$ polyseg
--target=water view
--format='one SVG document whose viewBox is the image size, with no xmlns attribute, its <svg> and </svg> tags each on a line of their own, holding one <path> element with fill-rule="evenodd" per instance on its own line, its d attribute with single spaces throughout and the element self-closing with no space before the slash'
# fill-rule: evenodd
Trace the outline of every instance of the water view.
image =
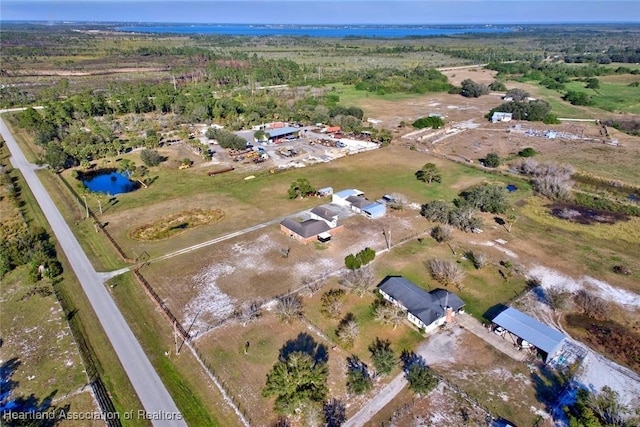
<svg viewBox="0 0 640 427">
<path fill-rule="evenodd" d="M 512 32 L 513 28 L 490 26 L 458 26 L 450 27 L 403 25 L 273 25 L 209 25 L 162 24 L 158 25 L 138 25 L 117 27 L 116 30 L 125 32 L 148 33 L 160 33 L 229 35 L 252 36 L 298 36 L 321 37 L 361 37 L 386 38 L 419 37 L 476 33 L 499 33 Z"/>
<path fill-rule="evenodd" d="M 130 192 L 137 189 L 138 185 L 129 179 L 128 176 L 118 172 L 106 172 L 108 173 L 97 174 L 86 180 L 83 180 L 84 185 L 91 191 L 104 193 L 110 195 L 115 195 Z"/>
</svg>

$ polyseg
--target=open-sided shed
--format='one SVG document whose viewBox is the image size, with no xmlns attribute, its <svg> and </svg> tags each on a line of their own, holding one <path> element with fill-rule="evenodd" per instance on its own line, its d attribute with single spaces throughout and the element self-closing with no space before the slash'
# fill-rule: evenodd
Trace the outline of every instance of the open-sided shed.
<svg viewBox="0 0 640 427">
<path fill-rule="evenodd" d="M 562 333 L 546 325 L 514 308 L 509 307 L 500 313 L 493 319 L 493 323 L 503 328 L 511 334 L 529 343 L 545 354 L 545 362 L 550 361 L 562 348 L 565 337 Z"/>
</svg>

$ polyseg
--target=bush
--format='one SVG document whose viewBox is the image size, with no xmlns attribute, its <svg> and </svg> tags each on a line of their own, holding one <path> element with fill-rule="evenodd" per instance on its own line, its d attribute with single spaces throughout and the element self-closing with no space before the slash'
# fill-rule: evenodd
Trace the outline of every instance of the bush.
<svg viewBox="0 0 640 427">
<path fill-rule="evenodd" d="M 489 89 L 486 85 L 474 82 L 473 80 L 467 79 L 461 83 L 462 88 L 460 94 L 465 97 L 474 97 L 476 98 L 489 93 Z"/>
<path fill-rule="evenodd" d="M 465 253 L 466 257 L 470 260 L 476 269 L 481 269 L 487 264 L 488 260 L 487 256 L 483 253 L 478 251 L 474 251 L 472 250 Z"/>
<path fill-rule="evenodd" d="M 427 269 L 429 270 L 433 278 L 440 283 L 446 286 L 452 284 L 462 290 L 462 282 L 465 276 L 464 271 L 455 263 L 440 259 L 431 259 L 426 264 Z"/>
<path fill-rule="evenodd" d="M 507 91 L 507 89 L 504 83 L 498 80 L 496 80 L 489 85 L 489 89 L 492 91 L 502 92 Z"/>
<path fill-rule="evenodd" d="M 155 150 L 143 149 L 141 152 L 141 159 L 144 164 L 150 167 L 159 165 L 163 159 L 161 155 Z"/>
<path fill-rule="evenodd" d="M 494 152 L 487 154 L 486 158 L 484 160 L 484 165 L 491 168 L 496 168 L 500 166 L 501 162 L 501 160 L 498 154 Z"/>
<path fill-rule="evenodd" d="M 452 207 L 450 203 L 437 200 L 432 202 L 422 205 L 421 211 L 421 215 L 431 221 L 439 222 L 443 223 L 447 223 L 449 216 Z"/>
<path fill-rule="evenodd" d="M 532 157 L 536 155 L 538 153 L 532 147 L 528 147 L 518 152 L 518 156 L 523 157 Z"/>
<path fill-rule="evenodd" d="M 469 205 L 484 212 L 489 212 L 495 214 L 500 214 L 506 212 L 510 205 L 507 197 L 507 193 L 504 187 L 500 185 L 479 185 L 472 188 L 461 193 L 462 201 L 458 198 L 454 203 L 459 206 L 462 207 Z"/>
<path fill-rule="evenodd" d="M 507 91 L 506 94 L 507 97 L 511 97 L 514 101 L 525 101 L 530 95 L 528 92 L 522 89 L 518 88 L 514 88 Z"/>
<path fill-rule="evenodd" d="M 439 243 L 447 242 L 451 240 L 452 236 L 451 228 L 447 225 L 439 226 L 434 227 L 431 232 L 431 236 Z"/>
<path fill-rule="evenodd" d="M 418 129 L 427 128 L 438 129 L 444 126 L 444 122 L 442 118 L 438 117 L 423 117 L 411 123 L 413 127 Z"/>
<path fill-rule="evenodd" d="M 584 106 L 592 105 L 593 103 L 592 97 L 586 93 L 582 92 L 574 91 L 568 91 L 566 95 L 562 96 L 564 100 L 569 102 L 573 105 Z"/>
</svg>

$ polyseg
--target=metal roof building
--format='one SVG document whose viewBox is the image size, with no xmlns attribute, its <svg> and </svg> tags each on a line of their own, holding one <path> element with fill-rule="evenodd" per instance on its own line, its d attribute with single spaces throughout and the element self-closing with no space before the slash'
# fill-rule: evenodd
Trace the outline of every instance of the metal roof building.
<svg viewBox="0 0 640 427">
<path fill-rule="evenodd" d="M 375 219 L 383 217 L 386 213 L 386 207 L 382 204 L 376 202 L 365 207 L 361 209 L 367 216 L 373 219 Z"/>
<path fill-rule="evenodd" d="M 265 133 L 269 134 L 270 138 L 278 138 L 283 136 L 290 135 L 294 133 L 299 132 L 299 128 L 289 127 L 285 127 L 281 128 L 269 129 L 265 130 Z"/>
<path fill-rule="evenodd" d="M 551 360 L 556 353 L 561 350 L 565 337 L 562 333 L 513 308 L 509 307 L 493 318 L 493 323 L 504 328 L 512 334 L 530 343 L 540 350 L 546 353 L 545 362 Z"/>
</svg>

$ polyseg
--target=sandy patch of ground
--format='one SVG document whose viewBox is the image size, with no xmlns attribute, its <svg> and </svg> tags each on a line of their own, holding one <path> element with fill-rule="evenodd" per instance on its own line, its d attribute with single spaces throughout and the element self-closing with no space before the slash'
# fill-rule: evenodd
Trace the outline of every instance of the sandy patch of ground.
<svg viewBox="0 0 640 427">
<path fill-rule="evenodd" d="M 381 229 L 393 226 L 393 238 L 395 242 L 416 232 L 416 225 L 423 220 L 414 211 L 390 213 L 387 218 L 374 221 L 359 215 L 344 220 L 345 229 L 325 245 L 310 244 L 302 245 L 280 232 L 277 224 L 204 248 L 157 263 L 153 263 L 141 271 L 186 328 L 194 322 L 191 333 L 202 333 L 228 316 L 244 301 L 258 298 L 267 300 L 299 288 L 303 278 L 316 278 L 329 274 L 338 274 L 344 267 L 344 258 L 369 246 L 377 251 L 384 249 L 385 241 Z M 283 252 L 289 248 L 289 255 L 285 259 Z"/>
<path fill-rule="evenodd" d="M 451 69 L 442 71 L 442 73 L 448 77 L 449 82 L 457 86 L 461 85 L 462 81 L 469 79 L 477 83 L 481 83 L 487 85 L 493 82 L 497 73 L 496 71 L 485 69 L 481 67 L 473 67 L 475 68 Z"/>
</svg>

